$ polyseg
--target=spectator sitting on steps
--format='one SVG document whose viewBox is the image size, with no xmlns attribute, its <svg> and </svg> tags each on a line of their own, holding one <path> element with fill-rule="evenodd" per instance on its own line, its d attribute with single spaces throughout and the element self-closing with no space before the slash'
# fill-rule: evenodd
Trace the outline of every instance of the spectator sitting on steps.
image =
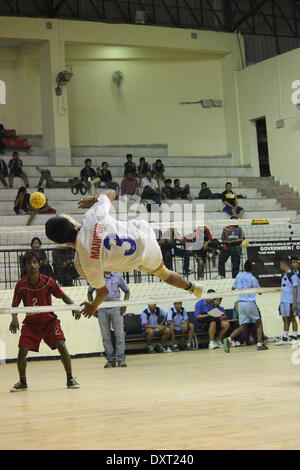
<svg viewBox="0 0 300 470">
<path fill-rule="evenodd" d="M 228 215 L 233 216 L 236 218 L 242 218 L 244 213 L 244 209 L 238 205 L 238 197 L 236 193 L 232 190 L 232 186 L 231 182 L 227 182 L 225 186 L 225 190 L 222 194 L 222 198 L 224 206 L 223 211 L 227 213 Z"/>
<path fill-rule="evenodd" d="M 180 185 L 180 181 L 179 179 L 175 179 L 174 182 L 174 188 L 176 192 L 176 199 L 191 199 L 190 192 L 190 186 L 187 184 L 186 184 L 183 189 Z"/>
<path fill-rule="evenodd" d="M 135 176 L 136 176 L 137 172 L 136 164 L 133 162 L 133 158 L 132 154 L 127 154 L 126 157 L 127 160 L 125 164 L 124 165 L 124 178 L 128 172 L 129 172 Z"/>
<path fill-rule="evenodd" d="M 9 185 L 11 189 L 13 186 L 13 181 L 14 177 L 18 177 L 22 179 L 23 179 L 24 182 L 27 189 L 29 185 L 28 179 L 26 174 L 23 170 L 22 165 L 23 165 L 22 161 L 19 157 L 19 153 L 18 152 L 14 152 L 13 154 L 13 158 L 9 161 L 8 166 L 10 170 L 9 175 Z"/>
<path fill-rule="evenodd" d="M 7 137 L 7 134 L 3 124 L 0 124 L 0 150 L 1 154 L 4 154 L 4 150 L 5 146 L 2 140 L 3 138 Z"/>
<path fill-rule="evenodd" d="M 154 175 L 157 180 L 160 180 L 164 181 L 165 177 L 164 178 L 164 173 L 165 169 L 161 159 L 157 159 L 155 163 L 152 166 L 152 170 Z"/>
<path fill-rule="evenodd" d="M 199 192 L 199 199 L 210 199 L 212 198 L 212 194 L 211 191 L 207 185 L 207 183 L 206 182 L 202 182 L 201 185 L 201 190 Z"/>
<path fill-rule="evenodd" d="M 139 184 L 138 180 L 130 170 L 126 172 L 126 174 L 121 183 L 121 196 L 126 196 L 131 199 L 133 199 L 137 201 L 141 199 L 138 195 L 139 191 Z"/>
<path fill-rule="evenodd" d="M 16 214 L 21 215 L 25 214 L 28 212 L 29 208 L 29 203 L 30 195 L 27 191 L 26 187 L 20 187 L 18 191 L 17 196 L 14 203 L 14 210 Z"/>
<path fill-rule="evenodd" d="M 91 193 L 95 195 L 96 194 L 96 190 L 95 188 L 97 183 L 99 183 L 100 188 L 113 189 L 116 191 L 117 195 L 119 194 L 119 185 L 116 183 L 112 181 L 112 175 L 108 167 L 109 166 L 107 162 L 102 162 L 101 167 L 97 167 L 97 173 L 98 177 L 94 179 L 90 182 L 90 185 Z"/>
<path fill-rule="evenodd" d="M 89 186 L 90 182 L 97 177 L 96 171 L 92 168 L 92 160 L 88 158 L 85 161 L 85 167 L 81 170 L 80 175 L 82 181 L 88 186 Z"/>
<path fill-rule="evenodd" d="M 140 185 L 140 190 L 141 198 L 144 199 L 148 199 L 153 200 L 156 204 L 160 206 L 161 204 L 161 195 L 157 181 L 152 175 L 152 174 L 151 170 L 148 170 L 144 178 L 142 178 Z"/>
<path fill-rule="evenodd" d="M 164 181 L 165 185 L 162 189 L 162 193 L 165 198 L 168 199 L 176 199 L 177 194 L 176 190 L 172 187 L 172 181 L 171 179 L 167 179 Z"/>
<path fill-rule="evenodd" d="M 8 171 L 6 163 L 3 159 L 0 159 L 0 180 L 3 185 L 7 188 L 8 188 L 8 185 L 6 179 L 8 175 Z"/>
<path fill-rule="evenodd" d="M 147 162 L 146 161 L 144 157 L 139 158 L 138 173 L 139 178 L 141 178 L 145 177 L 147 172 L 151 171 L 151 168 L 149 163 Z"/>
</svg>

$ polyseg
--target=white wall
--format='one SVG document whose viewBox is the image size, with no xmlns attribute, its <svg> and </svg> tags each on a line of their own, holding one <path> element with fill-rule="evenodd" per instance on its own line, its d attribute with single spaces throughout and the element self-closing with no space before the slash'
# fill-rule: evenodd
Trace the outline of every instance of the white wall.
<svg viewBox="0 0 300 470">
<path fill-rule="evenodd" d="M 0 76 L 1 80 L 5 81 L 6 85 L 6 104 L 0 104 L 0 121 L 4 126 L 8 128 L 15 127 L 17 111 L 16 100 L 16 52 L 10 49 L 6 50 L 2 49 L 0 52 Z"/>
<path fill-rule="evenodd" d="M 74 77 L 68 88 L 68 98 L 70 114 L 70 129 L 71 145 L 76 146 L 80 145 L 169 144 L 169 155 L 217 155 L 226 153 L 224 109 L 204 109 L 199 105 L 181 106 L 180 101 L 196 101 L 202 98 L 216 98 L 223 99 L 221 65 L 219 60 L 184 60 L 178 59 L 170 59 L 89 61 L 87 60 L 72 62 Z M 112 82 L 112 73 L 117 70 L 122 71 L 124 78 L 121 97 Z M 69 64 L 73 61 L 68 59 Z"/>
<path fill-rule="evenodd" d="M 11 128 L 16 129 L 18 134 L 42 134 L 41 113 L 40 90 L 39 61 L 36 56 L 35 50 L 19 47 L 12 48 L 0 48 L 0 79 L 6 81 L 7 93 L 6 105 L 0 105 L 0 121 L 7 128 Z"/>
<path fill-rule="evenodd" d="M 291 101 L 292 90 L 291 85 L 294 80 L 300 79 L 299 65 L 300 61 L 300 48 L 252 66 L 237 72 L 239 110 L 242 142 L 242 162 L 252 164 L 258 175 L 258 160 L 255 127 L 251 120 L 266 116 L 271 174 L 278 178 L 283 183 L 288 184 L 300 191 L 299 173 L 300 169 L 299 150 L 300 124 L 300 112 Z M 285 127 L 281 129 L 276 129 L 276 121 L 280 119 L 284 119 Z"/>
<path fill-rule="evenodd" d="M 9 50 L 19 58 L 8 67 L 0 49 L 0 79 L 8 79 L 10 97 L 7 107 L 0 110 L 0 117 L 7 127 L 17 127 L 18 133 L 40 134 L 42 130 L 41 105 L 38 64 L 25 59 L 36 52 L 36 46 L 49 43 L 52 56 L 50 79 L 51 89 L 43 90 L 43 96 L 53 94 L 56 74 L 64 67 L 64 49 L 67 44 L 67 59 L 74 67 L 75 76 L 69 87 L 71 141 L 73 145 L 138 144 L 168 144 L 172 155 L 213 155 L 226 153 L 224 109 L 203 110 L 199 105 L 182 107 L 178 101 L 208 98 L 223 99 L 221 61 L 227 54 L 232 55 L 232 67 L 228 72 L 229 81 L 240 62 L 235 34 L 206 31 L 197 31 L 198 39 L 192 39 L 190 30 L 172 28 L 144 27 L 132 25 L 115 25 L 102 23 L 52 20 L 52 30 L 47 29 L 45 19 L 14 18 L 0 18 L 0 38 L 23 44 L 18 48 Z M 69 131 L 67 119 L 63 123 L 54 98 L 49 106 L 49 128 L 54 129 L 53 144 L 65 150 L 68 140 L 63 141 L 61 134 L 68 137 Z M 111 71 L 121 68 L 125 73 L 123 97 L 118 97 L 111 85 Z M 21 84 L 24 84 L 24 97 L 21 92 Z M 60 101 L 60 112 L 64 104 Z"/>
</svg>

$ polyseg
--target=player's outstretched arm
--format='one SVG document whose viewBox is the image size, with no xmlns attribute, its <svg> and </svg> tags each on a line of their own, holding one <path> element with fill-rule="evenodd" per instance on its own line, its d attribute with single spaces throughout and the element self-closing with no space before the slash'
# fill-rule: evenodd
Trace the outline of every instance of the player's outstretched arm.
<svg viewBox="0 0 300 470">
<path fill-rule="evenodd" d="M 78 207 L 82 209 L 88 209 L 92 207 L 98 200 L 99 195 L 94 195 L 96 196 L 89 196 L 81 199 L 78 203 Z M 116 199 L 116 192 L 113 190 L 108 190 L 101 193 L 99 194 L 101 195 L 105 194 L 111 202 Z"/>
<path fill-rule="evenodd" d="M 84 307 L 83 308 L 80 313 L 84 316 L 89 318 L 93 316 L 96 312 L 99 306 L 104 300 L 108 294 L 108 290 L 106 286 L 105 286 L 99 289 L 95 289 L 96 295 L 95 299 L 92 303 L 86 302 L 84 302 L 80 305 Z"/>
</svg>

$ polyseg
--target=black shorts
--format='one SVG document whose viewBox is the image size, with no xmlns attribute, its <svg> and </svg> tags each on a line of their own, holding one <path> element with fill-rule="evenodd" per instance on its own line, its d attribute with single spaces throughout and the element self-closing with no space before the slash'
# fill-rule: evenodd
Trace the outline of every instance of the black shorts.
<svg viewBox="0 0 300 470">
<path fill-rule="evenodd" d="M 20 168 L 12 170 L 11 169 L 10 174 L 11 174 L 16 177 L 20 177 L 21 175 L 22 173 L 23 175 L 23 170 Z"/>
<path fill-rule="evenodd" d="M 213 322 L 217 323 L 216 324 L 216 330 L 218 333 L 221 329 L 221 319 L 210 316 L 209 316 L 202 319 L 200 320 L 201 330 L 201 331 L 206 332 L 208 332 L 210 324 Z"/>
</svg>

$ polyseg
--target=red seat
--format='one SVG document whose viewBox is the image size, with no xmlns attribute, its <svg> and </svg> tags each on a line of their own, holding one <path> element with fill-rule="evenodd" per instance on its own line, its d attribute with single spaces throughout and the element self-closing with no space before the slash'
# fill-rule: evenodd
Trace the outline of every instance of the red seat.
<svg viewBox="0 0 300 470">
<path fill-rule="evenodd" d="M 32 147 L 31 146 L 27 138 L 18 138 L 16 135 L 16 131 L 14 130 L 10 130 L 6 129 L 5 132 L 7 137 L 2 138 L 2 144 L 3 142 L 5 148 L 10 149 L 19 148 L 17 149 L 28 150 Z"/>
<path fill-rule="evenodd" d="M 5 133 L 7 138 L 12 138 L 16 137 L 17 133 L 16 135 L 16 130 L 12 129 L 5 129 Z"/>
<path fill-rule="evenodd" d="M 10 149 L 16 148 L 15 147 L 15 139 L 11 138 L 3 138 L 2 140 L 2 144 L 3 143 L 5 148 Z"/>
</svg>

